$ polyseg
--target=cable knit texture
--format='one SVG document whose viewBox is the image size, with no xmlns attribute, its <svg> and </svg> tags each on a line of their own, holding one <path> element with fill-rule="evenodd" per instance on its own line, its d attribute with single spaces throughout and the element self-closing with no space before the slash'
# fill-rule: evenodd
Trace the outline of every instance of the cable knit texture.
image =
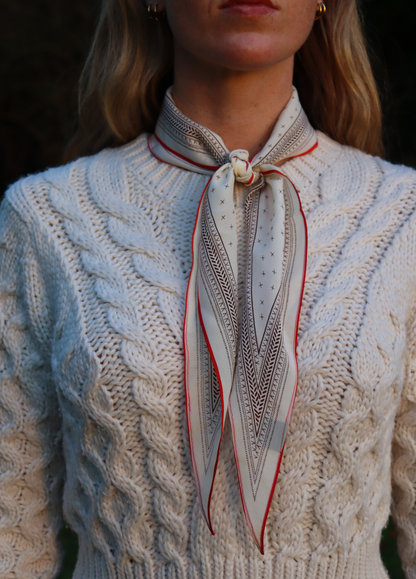
<svg viewBox="0 0 416 579">
<path fill-rule="evenodd" d="M 216 535 L 211 537 L 201 514 L 190 462 L 184 401 L 182 331 L 186 287 L 191 265 L 191 238 L 198 202 L 208 177 L 163 164 L 151 156 L 144 135 L 127 145 L 22 180 L 9 189 L 0 213 L 0 578 L 48 579 L 57 575 L 63 558 L 56 538 L 64 516 L 79 536 L 80 548 L 74 579 L 379 579 L 388 577 L 379 555 L 380 534 L 392 509 L 399 531 L 399 549 L 408 579 L 416 577 L 416 173 L 338 144 L 319 133 L 319 147 L 309 155 L 286 162 L 281 168 L 299 190 L 309 230 L 308 268 L 300 321 L 298 346 L 299 384 L 281 469 L 267 524 L 264 558 L 258 552 L 245 526 L 228 422 L 225 429 L 212 501 L 212 520 Z M 236 199 L 237 221 L 241 239 L 242 201 Z"/>
</svg>

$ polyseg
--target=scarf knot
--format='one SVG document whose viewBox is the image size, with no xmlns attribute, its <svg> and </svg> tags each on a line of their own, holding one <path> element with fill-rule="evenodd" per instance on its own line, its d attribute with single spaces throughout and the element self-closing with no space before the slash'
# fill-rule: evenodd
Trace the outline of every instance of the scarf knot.
<svg viewBox="0 0 416 579">
<path fill-rule="evenodd" d="M 247 185 L 251 185 L 255 181 L 257 180 L 259 174 L 253 170 L 251 163 L 249 161 L 249 155 L 248 150 L 238 149 L 230 152 L 229 158 L 234 174 L 236 181 L 240 182 Z"/>
</svg>

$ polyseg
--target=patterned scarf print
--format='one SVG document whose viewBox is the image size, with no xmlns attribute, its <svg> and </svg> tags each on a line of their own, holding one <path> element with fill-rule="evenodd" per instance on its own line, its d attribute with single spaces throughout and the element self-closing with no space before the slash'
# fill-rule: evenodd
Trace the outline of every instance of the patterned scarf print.
<svg viewBox="0 0 416 579">
<path fill-rule="evenodd" d="M 292 97 L 280 117 L 265 147 L 250 162 L 247 150 L 235 150 L 230 153 L 219 136 L 183 115 L 175 105 L 169 89 L 154 133 L 149 140 L 149 148 L 159 160 L 195 172 L 211 175 L 198 207 L 192 244 L 193 263 L 188 285 L 184 324 L 185 386 L 188 430 L 193 467 L 203 514 L 211 532 L 210 503 L 227 409 L 229 414 L 242 503 L 248 526 L 259 549 L 263 554 L 265 524 L 276 482 L 297 387 L 296 341 L 306 265 L 307 239 L 306 225 L 297 191 L 289 179 L 275 167 L 291 157 L 307 154 L 317 146 L 317 138 L 299 102 L 297 91 L 293 88 Z M 250 187 L 244 208 L 247 260 L 244 301 L 239 333 L 237 277 L 237 237 L 233 193 L 235 180 Z"/>
</svg>

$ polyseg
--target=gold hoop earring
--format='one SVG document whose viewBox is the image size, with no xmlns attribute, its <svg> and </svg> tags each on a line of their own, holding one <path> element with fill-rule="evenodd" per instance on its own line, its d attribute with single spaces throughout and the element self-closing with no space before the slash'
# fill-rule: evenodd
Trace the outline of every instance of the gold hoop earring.
<svg viewBox="0 0 416 579">
<path fill-rule="evenodd" d="M 161 18 L 165 16 L 165 10 L 158 11 L 158 5 L 157 3 L 153 5 L 148 5 L 148 14 L 151 20 L 159 21 Z"/>
<path fill-rule="evenodd" d="M 315 17 L 315 21 L 319 19 L 325 14 L 326 10 L 327 10 L 325 5 L 323 2 L 319 2 Z"/>
</svg>

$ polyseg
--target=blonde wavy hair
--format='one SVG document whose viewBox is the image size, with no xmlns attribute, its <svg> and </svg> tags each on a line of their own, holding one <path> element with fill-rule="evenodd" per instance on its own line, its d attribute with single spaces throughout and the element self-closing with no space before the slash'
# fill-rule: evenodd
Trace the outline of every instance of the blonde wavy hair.
<svg viewBox="0 0 416 579">
<path fill-rule="evenodd" d="M 146 0 L 103 0 L 100 18 L 89 55 L 80 79 L 79 94 L 79 127 L 67 149 L 66 160 L 95 153 L 104 148 L 127 143 L 143 132 L 152 132 L 159 114 L 165 90 L 173 81 L 173 47 L 172 36 L 166 20 L 154 21 L 148 19 Z M 312 124 L 337 141 L 374 155 L 383 155 L 381 105 L 365 42 L 357 0 L 326 0 L 328 10 L 324 16 L 316 22 L 306 42 L 296 55 L 294 83 L 298 90 L 302 104 Z"/>
</svg>

